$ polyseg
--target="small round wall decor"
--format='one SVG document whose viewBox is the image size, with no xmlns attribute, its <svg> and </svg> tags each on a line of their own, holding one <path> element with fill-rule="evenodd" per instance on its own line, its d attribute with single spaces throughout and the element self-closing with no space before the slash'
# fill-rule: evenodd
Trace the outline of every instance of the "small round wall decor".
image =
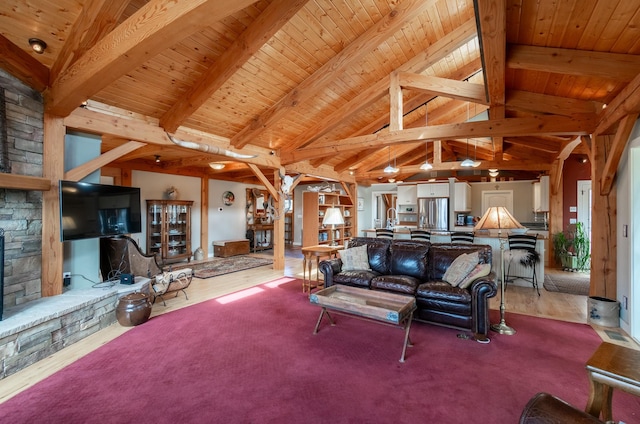
<svg viewBox="0 0 640 424">
<path fill-rule="evenodd" d="M 225 206 L 230 206 L 234 203 L 235 197 L 233 193 L 229 191 L 225 191 L 223 195 L 223 201 Z"/>
</svg>

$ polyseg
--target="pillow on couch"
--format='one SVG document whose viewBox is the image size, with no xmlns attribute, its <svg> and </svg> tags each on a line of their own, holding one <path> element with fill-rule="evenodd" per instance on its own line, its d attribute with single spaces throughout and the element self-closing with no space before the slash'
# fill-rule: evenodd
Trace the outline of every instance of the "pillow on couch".
<svg viewBox="0 0 640 424">
<path fill-rule="evenodd" d="M 470 254 L 465 253 L 458 256 L 448 268 L 443 276 L 443 280 L 449 283 L 453 286 L 458 286 L 464 279 L 475 267 L 478 263 L 479 259 L 478 251 Z"/>
<path fill-rule="evenodd" d="M 368 255 L 367 250 L 367 245 L 363 245 L 358 247 L 348 248 L 343 250 L 339 250 L 340 257 L 342 261 L 342 271 L 370 270 Z"/>
<path fill-rule="evenodd" d="M 477 264 L 474 268 L 458 285 L 458 287 L 464 289 L 468 288 L 475 279 L 489 275 L 491 268 L 491 264 L 485 263 L 487 264 Z"/>
</svg>

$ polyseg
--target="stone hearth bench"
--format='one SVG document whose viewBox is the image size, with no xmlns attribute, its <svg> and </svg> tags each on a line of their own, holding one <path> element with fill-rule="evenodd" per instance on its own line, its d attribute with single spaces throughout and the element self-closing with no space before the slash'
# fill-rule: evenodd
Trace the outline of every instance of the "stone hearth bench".
<svg viewBox="0 0 640 424">
<path fill-rule="evenodd" d="M 115 310 L 119 298 L 127 294 L 139 291 L 148 294 L 150 279 L 136 276 L 135 283 L 130 285 L 116 284 L 107 288 L 71 289 L 58 296 L 40 298 L 23 304 L 4 309 L 3 319 L 0 323 L 0 379 L 7 377 L 96 332 L 116 322 Z"/>
</svg>

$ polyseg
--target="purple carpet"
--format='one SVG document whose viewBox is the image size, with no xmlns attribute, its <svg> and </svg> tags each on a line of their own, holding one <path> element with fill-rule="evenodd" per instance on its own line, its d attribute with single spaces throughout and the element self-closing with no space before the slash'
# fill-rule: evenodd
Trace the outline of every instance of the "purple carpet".
<svg viewBox="0 0 640 424">
<path fill-rule="evenodd" d="M 483 344 L 457 337 L 460 331 L 414 322 L 410 334 L 415 346 L 408 349 L 406 363 L 399 363 L 404 332 L 398 329 L 343 316 L 335 316 L 338 325 L 331 327 L 324 321 L 317 335 L 311 334 L 320 311 L 302 292 L 300 280 L 283 279 L 232 295 L 154 317 L 22 393 L 0 405 L 0 422 L 7 423 L 313 423 L 385 423 L 424 422 L 468 423 L 516 423 L 525 404 L 537 392 L 546 391 L 584 409 L 589 389 L 584 363 L 601 342 L 590 326 L 509 314 L 507 322 L 519 332 L 513 336 L 492 335 L 491 343 Z M 614 419 L 631 423 L 640 421 L 640 399 L 618 391 L 614 392 Z"/>
</svg>

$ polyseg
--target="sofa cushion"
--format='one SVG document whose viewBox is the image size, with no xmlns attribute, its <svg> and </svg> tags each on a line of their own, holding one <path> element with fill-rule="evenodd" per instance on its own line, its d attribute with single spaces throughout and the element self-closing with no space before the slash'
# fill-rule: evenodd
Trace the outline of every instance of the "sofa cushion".
<svg viewBox="0 0 640 424">
<path fill-rule="evenodd" d="M 389 274 L 396 275 L 406 275 L 411 276 L 423 281 L 427 279 L 427 259 L 430 243 L 423 241 L 399 240 L 394 240 L 391 245 L 390 250 L 390 270 Z"/>
<path fill-rule="evenodd" d="M 376 289 L 395 292 L 404 294 L 414 295 L 417 288 L 420 285 L 421 281 L 414 277 L 406 275 L 382 275 L 371 279 L 371 288 Z"/>
<path fill-rule="evenodd" d="M 478 255 L 477 251 L 472 253 L 464 253 L 457 257 L 446 271 L 442 279 L 454 286 L 458 286 L 459 283 L 463 281 L 468 274 L 473 270 L 478 263 Z"/>
<path fill-rule="evenodd" d="M 465 289 L 469 287 L 475 279 L 489 275 L 491 271 L 491 264 L 477 264 L 475 267 L 458 285 L 459 288 Z"/>
<path fill-rule="evenodd" d="M 369 288 L 372 279 L 380 275 L 380 274 L 376 272 L 371 270 L 365 271 L 359 270 L 361 271 L 346 271 L 338 273 L 333 276 L 333 283 L 342 284 L 356 287 L 360 287 Z"/>
<path fill-rule="evenodd" d="M 432 244 L 429 249 L 427 264 L 429 276 L 425 281 L 442 281 L 444 274 L 457 257 L 464 253 L 468 253 L 479 252 L 479 258 L 478 263 L 492 263 L 492 248 L 488 245 L 469 245 L 442 243 Z"/>
<path fill-rule="evenodd" d="M 428 282 L 419 285 L 416 291 L 416 296 L 425 299 L 444 300 L 453 302 L 470 304 L 472 299 L 471 293 L 467 290 L 452 286 L 448 283 L 443 281 L 437 281 L 435 282 Z"/>
<path fill-rule="evenodd" d="M 348 248 L 343 250 L 339 250 L 338 252 L 342 261 L 342 271 L 365 270 L 370 270 L 370 269 L 366 244 L 358 247 Z"/>
<path fill-rule="evenodd" d="M 369 259 L 369 265 L 372 270 L 380 274 L 390 274 L 389 261 L 391 240 L 389 239 L 372 238 L 364 237 L 354 237 L 349 241 L 348 246 L 350 248 L 363 245 L 367 245 L 367 251 Z"/>
</svg>

